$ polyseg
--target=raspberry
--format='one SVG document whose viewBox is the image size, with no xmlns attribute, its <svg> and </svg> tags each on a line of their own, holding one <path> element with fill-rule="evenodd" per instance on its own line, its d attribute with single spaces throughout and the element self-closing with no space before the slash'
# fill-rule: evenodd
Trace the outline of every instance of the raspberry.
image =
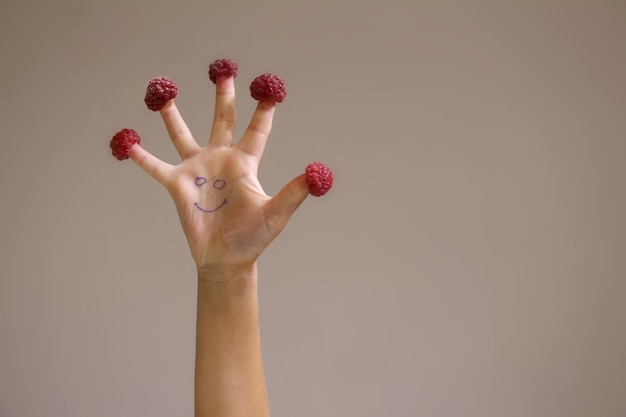
<svg viewBox="0 0 626 417">
<path fill-rule="evenodd" d="M 114 135 L 110 142 L 110 146 L 112 150 L 112 154 L 119 160 L 121 161 L 129 158 L 129 152 L 132 145 L 141 143 L 141 139 L 139 135 L 135 130 L 131 129 L 123 129 Z"/>
<path fill-rule="evenodd" d="M 238 73 L 238 65 L 231 60 L 227 59 L 218 59 L 209 65 L 209 72 L 208 70 L 210 80 L 215 84 L 218 76 L 232 76 L 233 78 L 237 77 Z"/>
<path fill-rule="evenodd" d="M 168 101 L 176 97 L 178 89 L 175 83 L 171 80 L 164 76 L 153 79 L 149 82 L 144 100 L 148 108 L 153 111 L 159 111 L 166 105 Z"/>
<path fill-rule="evenodd" d="M 305 170 L 306 176 L 306 181 L 310 194 L 317 197 L 324 195 L 332 188 L 333 182 L 333 174 L 329 167 L 322 163 L 318 162 L 313 162 L 308 165 Z"/>
<path fill-rule="evenodd" d="M 279 76 L 269 73 L 258 76 L 250 85 L 251 96 L 257 100 L 262 100 L 269 99 L 279 103 L 283 101 L 287 94 L 285 89 L 284 82 Z"/>
</svg>

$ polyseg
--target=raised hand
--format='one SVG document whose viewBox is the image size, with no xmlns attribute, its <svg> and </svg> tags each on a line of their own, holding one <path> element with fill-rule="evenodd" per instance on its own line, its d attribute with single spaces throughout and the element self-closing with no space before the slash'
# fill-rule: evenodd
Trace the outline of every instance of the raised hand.
<svg viewBox="0 0 626 417">
<path fill-rule="evenodd" d="M 253 263 L 262 252 L 286 225 L 291 216 L 309 193 L 305 174 L 299 175 L 292 180 L 273 198 L 266 195 L 257 178 L 258 167 L 271 130 L 276 103 L 272 96 L 261 97 L 249 125 L 238 142 L 233 141 L 236 118 L 234 77 L 230 75 L 216 76 L 216 90 L 215 111 L 211 133 L 207 144 L 203 146 L 196 141 L 180 114 L 172 98 L 159 110 L 171 139 L 182 160 L 178 165 L 171 165 L 152 155 L 139 144 L 132 145 L 127 155 L 167 189 L 175 202 L 181 223 L 189 244 L 193 258 L 199 268 L 211 267 L 217 264 L 230 265 L 241 265 Z"/>
</svg>

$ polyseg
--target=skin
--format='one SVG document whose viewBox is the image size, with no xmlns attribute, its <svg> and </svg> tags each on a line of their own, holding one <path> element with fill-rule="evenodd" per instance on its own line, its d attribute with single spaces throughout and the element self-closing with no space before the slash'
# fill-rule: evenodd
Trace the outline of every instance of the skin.
<svg viewBox="0 0 626 417">
<path fill-rule="evenodd" d="M 227 199 L 225 197 L 218 206 L 211 209 L 204 208 L 197 202 L 193 204 L 200 210 L 208 213 L 213 212 L 223 207 L 227 203 Z M 218 190 L 221 190 L 226 184 L 226 180 L 218 179 L 213 182 L 213 187 Z M 206 178 L 202 177 L 197 177 L 195 183 L 198 187 L 206 185 Z"/>
<path fill-rule="evenodd" d="M 178 165 L 172 165 L 160 160 L 137 144 L 133 145 L 129 155 L 132 160 L 168 190 L 174 202 L 197 269 L 198 284 L 195 375 L 195 417 L 260 417 L 269 415 L 268 402 L 261 355 L 258 312 L 257 259 L 283 229 L 295 211 L 309 194 L 304 174 L 295 177 L 273 197 L 266 195 L 257 178 L 258 167 L 271 129 L 276 103 L 268 100 L 260 101 L 242 137 L 234 144 L 234 131 L 236 118 L 234 81 L 232 77 L 217 77 L 215 111 L 211 133 L 207 144 L 202 146 L 194 139 L 172 99 L 160 112 L 172 142 L 182 159 Z M 195 180 L 200 177 L 208 179 L 201 187 Z M 223 181 L 218 189 L 213 186 L 218 178 Z"/>
</svg>

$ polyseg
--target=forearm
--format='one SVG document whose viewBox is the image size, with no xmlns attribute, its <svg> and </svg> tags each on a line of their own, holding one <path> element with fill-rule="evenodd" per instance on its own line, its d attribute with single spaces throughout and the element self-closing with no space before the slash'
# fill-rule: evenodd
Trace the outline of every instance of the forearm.
<svg viewBox="0 0 626 417">
<path fill-rule="evenodd" d="M 257 272 L 256 264 L 242 268 L 218 268 L 198 271 L 198 285 L 195 382 L 195 417 L 264 417 L 269 416 L 266 389 L 262 364 L 259 329 L 258 307 Z"/>
</svg>

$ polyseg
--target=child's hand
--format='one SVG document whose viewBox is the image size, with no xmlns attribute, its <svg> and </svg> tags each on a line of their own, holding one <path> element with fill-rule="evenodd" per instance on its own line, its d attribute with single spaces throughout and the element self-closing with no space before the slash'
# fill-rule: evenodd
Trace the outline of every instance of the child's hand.
<svg viewBox="0 0 626 417">
<path fill-rule="evenodd" d="M 251 265 L 286 225 L 291 216 L 309 193 L 304 173 L 290 181 L 274 198 L 266 195 L 257 178 L 257 171 L 272 124 L 276 103 L 273 99 L 261 99 L 248 126 L 238 143 L 234 143 L 235 114 L 235 95 L 234 80 L 232 76 L 218 76 L 216 82 L 216 95 L 215 112 L 211 134 L 207 146 L 202 146 L 197 143 L 177 110 L 173 98 L 160 111 L 170 137 L 182 160 L 177 166 L 171 165 L 153 156 L 138 144 L 131 145 L 129 157 L 167 189 L 175 202 L 181 223 L 189 244 L 193 258 L 199 269 L 221 266 L 244 266 Z"/>
</svg>

